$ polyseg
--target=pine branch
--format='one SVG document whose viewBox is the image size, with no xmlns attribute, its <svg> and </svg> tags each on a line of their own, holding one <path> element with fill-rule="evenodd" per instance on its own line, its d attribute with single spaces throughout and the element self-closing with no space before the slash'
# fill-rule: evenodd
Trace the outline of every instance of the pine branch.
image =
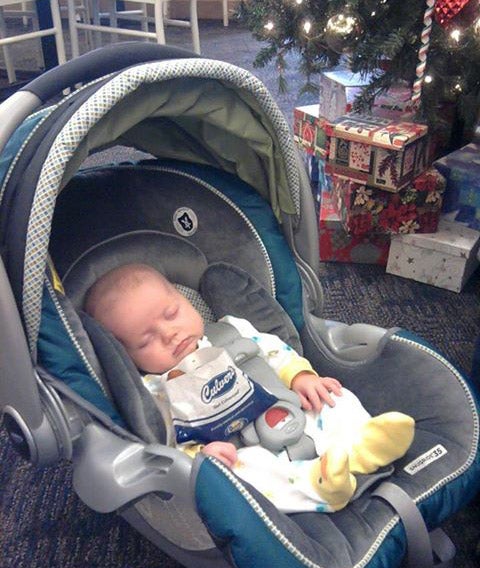
<svg viewBox="0 0 480 568">
<path fill-rule="evenodd" d="M 412 86 L 415 79 L 426 2 L 415 0 L 389 0 L 384 4 L 375 5 L 371 0 L 347 0 L 333 0 L 305 0 L 299 5 L 293 0 L 242 0 L 239 11 L 241 19 L 252 32 L 253 36 L 263 42 L 255 59 L 255 67 L 276 63 L 279 76 L 279 88 L 284 89 L 286 85 L 283 75 L 286 54 L 292 53 L 297 57 L 299 70 L 306 77 L 302 92 L 310 92 L 315 84 L 312 78 L 317 74 L 340 63 L 344 57 L 331 49 L 326 32 L 327 22 L 332 16 L 345 13 L 347 9 L 354 15 L 361 16 L 363 24 L 363 33 L 349 55 L 350 67 L 352 71 L 370 75 L 370 83 L 357 98 L 354 108 L 365 110 L 369 108 L 376 96 L 398 82 L 405 81 Z M 419 117 L 427 120 L 432 130 L 443 129 L 445 121 L 441 115 L 446 103 L 454 106 L 456 115 L 460 116 L 471 125 L 476 121 L 480 105 L 480 33 L 459 20 L 459 25 L 463 34 L 462 40 L 457 48 L 452 48 L 448 32 L 434 21 L 431 32 L 426 71 L 434 79 L 430 85 L 423 84 Z M 452 85 L 459 77 L 463 89 L 452 93 Z M 311 30 L 308 34 L 303 27 L 307 19 L 311 24 Z M 266 28 L 267 21 L 273 24 Z"/>
</svg>

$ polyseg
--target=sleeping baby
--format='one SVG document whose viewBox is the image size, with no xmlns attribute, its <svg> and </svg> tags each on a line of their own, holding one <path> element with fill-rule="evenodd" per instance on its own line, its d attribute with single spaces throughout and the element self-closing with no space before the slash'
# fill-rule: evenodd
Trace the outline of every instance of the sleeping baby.
<svg viewBox="0 0 480 568">
<path fill-rule="evenodd" d="M 234 327 L 239 336 L 252 340 L 258 354 L 278 376 L 278 380 L 297 395 L 303 412 L 300 423 L 294 405 L 282 404 L 275 406 L 277 398 L 241 370 L 225 349 L 214 346 L 205 335 L 203 318 L 191 303 L 161 274 L 150 266 L 139 264 L 127 264 L 106 273 L 88 291 L 84 309 L 120 341 L 142 374 L 145 385 L 154 395 L 171 431 L 170 442 L 192 457 L 199 451 L 217 459 L 255 487 L 284 512 L 295 512 L 312 510 L 330 512 L 343 508 L 351 499 L 356 489 L 356 474 L 369 474 L 403 456 L 410 446 L 414 435 L 414 420 L 405 414 L 394 411 L 371 417 L 354 394 L 343 387 L 337 379 L 319 376 L 308 361 L 275 335 L 259 332 L 246 320 L 228 316 L 219 320 Z M 303 428 L 301 434 L 313 442 L 314 454 L 310 459 L 290 459 L 288 447 L 277 447 L 270 442 L 279 431 L 293 431 L 299 422 Z M 266 431 L 265 438 L 241 435 L 260 421 L 260 416 Z M 250 445 L 237 447 L 239 439 Z"/>
</svg>

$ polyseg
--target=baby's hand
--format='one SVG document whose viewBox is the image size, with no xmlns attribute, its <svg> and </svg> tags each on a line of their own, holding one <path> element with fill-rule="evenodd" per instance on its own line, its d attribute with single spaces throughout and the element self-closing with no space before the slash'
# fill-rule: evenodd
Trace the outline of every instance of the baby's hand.
<svg viewBox="0 0 480 568">
<path fill-rule="evenodd" d="M 325 402 L 331 407 L 335 406 L 335 402 L 329 393 L 341 396 L 342 385 L 338 380 L 330 377 L 320 377 L 307 372 L 300 372 L 293 380 L 291 384 L 291 389 L 299 395 L 301 403 L 303 409 L 308 410 L 312 410 L 320 412 Z"/>
<path fill-rule="evenodd" d="M 216 442 L 212 442 L 206 445 L 201 451 L 205 454 L 216 458 L 230 468 L 236 463 L 237 459 L 237 452 L 236 448 L 233 443 L 225 442 L 218 441 Z"/>
</svg>

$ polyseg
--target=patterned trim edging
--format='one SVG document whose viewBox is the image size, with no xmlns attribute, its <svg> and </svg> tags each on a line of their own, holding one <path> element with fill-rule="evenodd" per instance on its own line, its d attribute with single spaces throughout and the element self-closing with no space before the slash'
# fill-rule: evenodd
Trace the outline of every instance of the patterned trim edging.
<svg viewBox="0 0 480 568">
<path fill-rule="evenodd" d="M 41 297 L 48 244 L 55 201 L 61 182 L 65 167 L 80 143 L 96 123 L 116 104 L 143 84 L 159 82 L 175 78 L 192 77 L 222 80 L 252 93 L 270 120 L 278 139 L 285 163 L 287 177 L 292 198 L 298 214 L 300 199 L 300 183 L 292 137 L 284 117 L 263 83 L 247 71 L 221 61 L 198 59 L 179 59 L 145 64 L 130 68 L 117 75 L 89 98 L 70 119 L 54 141 L 40 173 L 28 226 L 24 270 L 23 309 L 30 349 L 34 357 L 36 356 L 36 343 L 41 315 Z"/>
<path fill-rule="evenodd" d="M 51 113 L 57 107 L 53 106 L 36 112 L 28 117 L 25 122 L 18 126 L 13 135 L 14 137 L 18 132 L 18 128 L 24 124 L 27 120 L 33 122 L 38 118 L 39 120 L 30 131 L 21 144 L 8 168 L 0 188 L 0 207 L 2 202 L 3 198 L 8 182 L 15 167 L 24 149 L 30 140 L 41 125 L 48 117 Z M 9 149 L 7 144 L 2 152 L 4 152 Z"/>
<path fill-rule="evenodd" d="M 21 155 L 27 144 L 44 121 L 49 117 L 52 112 L 69 101 L 73 96 L 78 96 L 78 94 L 87 88 L 114 75 L 113 73 L 97 79 L 83 85 L 79 88 L 63 98 L 60 103 L 39 110 L 28 116 L 26 120 L 17 126 L 17 129 L 27 121 L 33 120 L 40 115 L 40 120 L 29 133 L 28 135 L 22 143 L 8 169 L 1 187 L 0 190 L 0 206 L 2 201 L 6 186 L 15 167 Z M 15 137 L 15 131 L 13 135 Z"/>
</svg>

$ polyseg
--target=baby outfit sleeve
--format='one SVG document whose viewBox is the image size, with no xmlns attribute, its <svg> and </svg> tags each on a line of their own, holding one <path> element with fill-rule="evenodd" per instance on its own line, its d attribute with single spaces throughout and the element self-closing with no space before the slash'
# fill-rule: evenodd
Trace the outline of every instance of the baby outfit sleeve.
<svg viewBox="0 0 480 568">
<path fill-rule="evenodd" d="M 249 321 L 231 316 L 225 316 L 218 321 L 227 323 L 236 328 L 242 337 L 248 338 L 254 341 L 258 346 L 260 350 L 260 355 L 272 368 L 276 372 L 283 383 L 289 388 L 295 376 L 301 372 L 308 372 L 317 375 L 308 360 L 300 356 L 296 351 L 281 340 L 278 336 L 271 334 L 259 332 Z"/>
</svg>

